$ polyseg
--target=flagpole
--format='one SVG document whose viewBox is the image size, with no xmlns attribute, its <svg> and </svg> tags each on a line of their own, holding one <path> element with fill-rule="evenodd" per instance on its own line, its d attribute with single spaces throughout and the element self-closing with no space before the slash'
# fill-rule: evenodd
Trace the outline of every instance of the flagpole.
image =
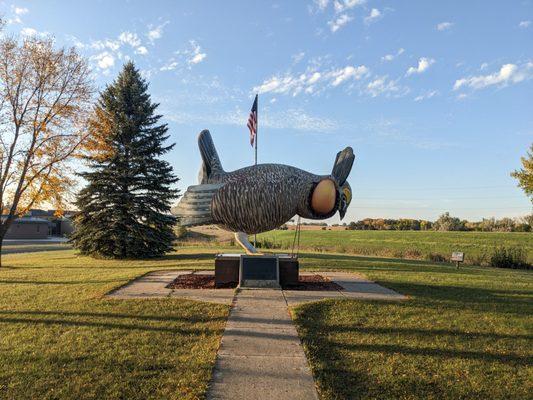
<svg viewBox="0 0 533 400">
<path fill-rule="evenodd" d="M 256 119 L 257 123 L 256 123 L 255 142 L 255 147 L 254 145 L 255 150 L 254 165 L 257 166 L 257 152 L 258 132 L 258 94 L 256 94 L 257 103 L 256 112 Z M 258 246 L 257 245 L 257 234 L 254 234 L 254 247 Z"/>
</svg>

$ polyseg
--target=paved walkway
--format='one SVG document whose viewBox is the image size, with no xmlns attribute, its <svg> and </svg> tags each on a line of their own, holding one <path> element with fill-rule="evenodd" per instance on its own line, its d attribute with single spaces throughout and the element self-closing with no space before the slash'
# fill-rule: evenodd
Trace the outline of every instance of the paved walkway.
<svg viewBox="0 0 533 400">
<path fill-rule="evenodd" d="M 309 367 L 295 327 L 288 312 L 286 301 L 281 290 L 269 289 L 248 289 L 238 291 L 222 339 L 207 399 L 219 400 L 226 399 L 251 399 L 255 400 L 272 399 L 281 400 L 285 399 L 304 400 L 318 399 L 312 375 Z"/>
<path fill-rule="evenodd" d="M 366 300 L 403 300 L 407 297 L 354 274 L 339 272 L 319 272 L 341 286 L 343 290 L 333 291 L 307 291 L 264 289 L 246 289 L 236 291 L 232 289 L 167 289 L 166 286 L 181 274 L 191 273 L 193 271 L 156 271 L 143 276 L 112 292 L 108 296 L 122 299 L 160 297 L 175 297 L 226 304 L 233 304 L 231 310 L 218 353 L 211 383 L 207 396 L 209 400 L 243 399 L 262 400 L 309 400 L 318 399 L 314 381 L 296 330 L 288 311 L 288 306 L 330 298 L 350 298 Z M 202 274 L 212 274 L 214 271 L 196 271 Z"/>
</svg>

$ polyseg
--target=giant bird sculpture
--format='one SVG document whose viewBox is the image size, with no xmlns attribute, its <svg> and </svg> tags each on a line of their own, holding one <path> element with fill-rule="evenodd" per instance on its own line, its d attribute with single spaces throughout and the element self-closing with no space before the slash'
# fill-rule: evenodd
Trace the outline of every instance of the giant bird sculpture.
<svg viewBox="0 0 533 400">
<path fill-rule="evenodd" d="M 261 164 L 247 167 L 231 172 L 224 171 L 209 131 L 204 129 L 199 135 L 198 142 L 203 161 L 199 176 L 200 184 L 189 187 L 173 211 L 182 226 L 190 226 L 216 224 L 225 229 L 235 232 L 236 241 L 249 253 L 258 253 L 248 240 L 248 234 L 254 234 L 275 229 L 290 220 L 296 214 L 304 218 L 317 220 L 329 218 L 338 211 L 342 220 L 352 199 L 351 187 L 346 180 L 351 170 L 355 158 L 351 147 L 347 147 L 337 154 L 331 175 L 316 175 L 294 167 L 280 164 Z"/>
</svg>

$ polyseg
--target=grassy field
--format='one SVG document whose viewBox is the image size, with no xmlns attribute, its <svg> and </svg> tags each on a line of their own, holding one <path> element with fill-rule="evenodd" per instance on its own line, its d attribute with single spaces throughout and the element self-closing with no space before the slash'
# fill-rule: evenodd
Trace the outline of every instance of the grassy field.
<svg viewBox="0 0 533 400">
<path fill-rule="evenodd" d="M 208 383 L 228 311 L 228 307 L 175 299 L 124 300 L 108 300 L 102 297 L 107 292 L 148 271 L 169 268 L 206 267 L 212 258 L 210 254 L 182 251 L 159 260 L 137 261 L 120 261 L 98 260 L 76 256 L 72 250 L 4 255 L 4 266 L 0 271 L 0 366 L 0 399 L 119 399 L 196 399 L 202 397 Z"/>
<path fill-rule="evenodd" d="M 528 398 L 532 390 L 533 333 L 533 276 L 532 272 L 488 268 L 464 267 L 458 270 L 451 266 L 412 260 L 306 252 L 301 255 L 302 266 L 308 270 L 321 269 L 352 270 L 411 297 L 400 303 L 348 301 L 331 301 L 304 305 L 292 311 L 323 399 L 378 398 L 472 398 L 481 399 Z M 78 256 L 71 250 L 6 255 L 0 274 L 0 364 L 9 367 L 0 369 L 0 398 L 12 399 L 25 398 L 65 399 L 76 398 L 164 398 L 187 399 L 203 398 L 228 311 L 228 307 L 173 299 L 145 300 L 106 300 L 103 294 L 148 271 L 171 268 L 210 268 L 216 248 L 189 247 L 158 260 L 136 261 L 95 260 Z"/>
<path fill-rule="evenodd" d="M 406 231 L 331 231 L 315 230 L 315 231 L 301 231 L 300 247 L 305 250 L 391 257 L 399 258 L 428 259 L 430 254 L 436 254 L 441 255 L 448 259 L 453 251 L 465 251 L 466 262 L 475 265 L 485 264 L 494 248 L 498 246 L 517 247 L 524 249 L 527 253 L 529 262 L 533 264 L 533 233 L 465 232 Z M 267 243 L 268 247 L 291 249 L 294 237 L 294 231 L 287 231 L 277 230 L 258 235 L 259 240 Z"/>
<path fill-rule="evenodd" d="M 453 267 L 423 262 L 323 254 L 307 254 L 304 259 L 306 266 L 314 268 L 348 269 L 359 272 L 385 286 L 410 296 L 410 300 L 400 303 L 345 301 L 331 301 L 307 304 L 293 311 L 322 399 L 449 399 L 453 398 L 476 399 L 530 399 L 533 392 L 533 278 L 532 272 L 487 268 L 465 267 L 457 270 Z"/>
</svg>

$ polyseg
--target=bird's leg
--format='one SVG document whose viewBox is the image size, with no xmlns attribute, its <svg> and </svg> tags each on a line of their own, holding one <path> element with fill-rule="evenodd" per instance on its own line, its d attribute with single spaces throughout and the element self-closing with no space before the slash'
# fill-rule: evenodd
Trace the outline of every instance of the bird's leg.
<svg viewBox="0 0 533 400">
<path fill-rule="evenodd" d="M 242 232 L 236 232 L 234 233 L 236 242 L 245 250 L 248 255 L 256 255 L 260 254 L 256 248 L 249 242 L 247 233 Z"/>
</svg>

